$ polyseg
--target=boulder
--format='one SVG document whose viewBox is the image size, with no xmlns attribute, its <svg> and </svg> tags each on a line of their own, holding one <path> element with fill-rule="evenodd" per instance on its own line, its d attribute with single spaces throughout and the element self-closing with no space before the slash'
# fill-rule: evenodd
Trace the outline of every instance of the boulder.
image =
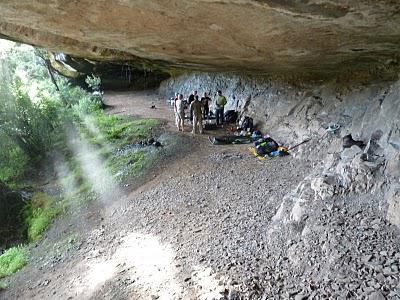
<svg viewBox="0 0 400 300">
<path fill-rule="evenodd" d="M 399 226 L 400 226 L 400 186 L 396 186 L 391 188 L 386 197 L 387 205 L 388 203 L 387 214 L 387 220 L 394 225 Z"/>
<path fill-rule="evenodd" d="M 323 200 L 333 197 L 336 194 L 338 194 L 340 188 L 338 183 L 338 179 L 336 175 L 332 173 L 328 174 L 325 174 L 321 176 L 319 176 L 311 180 L 311 188 L 315 193 L 315 194 Z"/>
<path fill-rule="evenodd" d="M 358 154 L 362 152 L 362 150 L 359 146 L 355 145 L 354 145 L 349 148 L 345 148 L 342 152 L 341 155 L 341 159 L 344 161 L 350 161 Z"/>
</svg>

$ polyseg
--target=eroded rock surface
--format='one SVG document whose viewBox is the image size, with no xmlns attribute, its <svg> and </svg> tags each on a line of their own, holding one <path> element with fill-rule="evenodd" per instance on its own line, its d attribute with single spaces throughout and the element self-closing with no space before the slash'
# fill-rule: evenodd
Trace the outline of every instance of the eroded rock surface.
<svg viewBox="0 0 400 300">
<path fill-rule="evenodd" d="M 400 33 L 400 5 L 395 1 L 385 1 L 347 0 L 333 1 L 231 0 L 216 1 L 212 0 L 180 1 L 146 0 L 124 1 L 81 1 L 67 2 L 59 0 L 48 1 L 28 0 L 15 1 L 8 0 L 0 2 L 0 34 L 9 38 L 46 47 L 56 52 L 60 51 L 77 56 L 100 60 L 139 61 L 167 68 L 180 67 L 191 69 L 254 71 L 261 73 L 294 73 L 328 75 L 346 70 L 370 70 L 379 71 L 398 67 Z"/>
</svg>

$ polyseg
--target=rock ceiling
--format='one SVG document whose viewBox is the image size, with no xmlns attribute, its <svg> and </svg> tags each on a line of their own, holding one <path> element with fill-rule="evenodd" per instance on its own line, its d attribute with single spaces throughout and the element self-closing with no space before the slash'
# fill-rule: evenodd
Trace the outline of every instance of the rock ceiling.
<svg viewBox="0 0 400 300">
<path fill-rule="evenodd" d="M 395 0 L 340 0 L 336 1 L 318 0 L 135 0 L 81 0 L 77 1 L 45 0 L 2 0 L 0 4 L 0 35 L 6 38 L 44 47 L 56 52 L 64 52 L 75 56 L 98 60 L 131 61 L 171 68 L 182 68 L 198 70 L 219 70 L 264 73 L 295 73 L 300 72 L 321 74 L 335 73 L 344 70 L 364 70 L 372 68 L 398 68 L 400 48 L 400 2 Z"/>
</svg>

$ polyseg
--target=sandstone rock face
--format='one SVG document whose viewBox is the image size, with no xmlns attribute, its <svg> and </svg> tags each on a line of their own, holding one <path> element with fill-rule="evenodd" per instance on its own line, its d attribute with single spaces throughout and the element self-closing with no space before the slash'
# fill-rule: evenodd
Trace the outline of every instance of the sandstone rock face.
<svg viewBox="0 0 400 300">
<path fill-rule="evenodd" d="M 6 0 L 0 2 L 0 34 L 8 38 L 45 47 L 55 51 L 60 51 L 77 56 L 102 60 L 133 60 L 161 66 L 197 69 L 245 71 L 263 73 L 299 73 L 328 75 L 346 70 L 381 70 L 398 66 L 398 55 L 400 47 L 400 4 L 396 1 L 379 0 L 375 1 L 359 0 L 321 1 L 307 0 L 195 0 L 174 1 L 154 0 L 95 1 L 91 0 L 73 1 Z"/>
</svg>

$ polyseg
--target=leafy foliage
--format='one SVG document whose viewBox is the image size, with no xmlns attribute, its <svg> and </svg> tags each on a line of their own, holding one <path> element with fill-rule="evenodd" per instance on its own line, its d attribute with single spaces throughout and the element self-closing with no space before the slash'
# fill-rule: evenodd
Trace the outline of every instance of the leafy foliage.
<svg viewBox="0 0 400 300">
<path fill-rule="evenodd" d="M 27 169 L 34 166 L 46 157 L 48 153 L 58 146 L 65 147 L 65 135 L 64 124 L 79 120 L 84 115 L 99 111 L 100 106 L 94 98 L 86 91 L 79 87 L 74 87 L 64 78 L 54 74 L 50 76 L 45 60 L 47 55 L 45 51 L 26 46 L 20 46 L 16 45 L 0 56 L 0 180 L 10 184 L 21 178 Z M 53 83 L 57 78 L 57 86 Z"/>
<path fill-rule="evenodd" d="M 0 182 L 13 186 L 33 170 L 53 152 L 61 153 L 66 162 L 67 175 L 63 179 L 66 186 L 73 186 L 63 200 L 50 197 L 43 193 L 36 193 L 22 212 L 29 241 L 38 240 L 52 221 L 63 209 L 95 199 L 96 195 L 89 180 L 85 176 L 82 167 L 74 156 L 74 152 L 68 145 L 68 136 L 65 130 L 69 126 L 78 128 L 82 138 L 86 138 L 88 142 L 99 147 L 94 147 L 105 164 L 118 181 L 123 181 L 137 174 L 150 164 L 155 156 L 148 150 L 130 151 L 117 154 L 115 150 L 138 141 L 152 136 L 154 126 L 158 125 L 158 121 L 153 119 L 136 120 L 126 117 L 105 115 L 100 101 L 81 88 L 73 86 L 65 79 L 52 72 L 46 61 L 47 52 L 27 46 L 15 46 L 0 56 Z M 7 250 L 0 258 L 0 278 L 11 274 L 27 263 L 27 252 L 25 248 L 17 247 Z M 100 87 L 101 79 L 93 75 L 86 80 L 88 84 L 94 91 Z"/>
<path fill-rule="evenodd" d="M 46 72 L 35 57 L 32 48 L 20 47 L 16 46 L 4 54 L 0 61 L 0 138 L 0 157 L 5 158 L 0 161 L 0 179 L 9 182 L 18 179 L 29 165 L 37 162 L 44 157 L 52 142 L 55 129 L 60 126 L 56 111 L 63 106 L 50 96 L 54 89 L 45 80 Z M 46 86 L 50 88 L 45 92 Z"/>
<path fill-rule="evenodd" d="M 87 76 L 87 79 L 86 77 L 85 81 L 91 89 L 95 91 L 99 91 L 100 89 L 101 81 L 100 77 L 96 76 L 93 73 L 91 76 Z"/>
<path fill-rule="evenodd" d="M 100 103 L 86 94 L 83 94 L 79 99 L 72 107 L 73 111 L 73 114 L 76 120 L 80 120 L 86 116 L 92 114 L 97 113 L 102 114 L 101 110 L 101 106 Z"/>
<path fill-rule="evenodd" d="M 21 269 L 27 262 L 27 251 L 24 247 L 20 246 L 18 247 L 14 247 L 7 250 L 0 256 L 0 278 L 10 275 Z"/>
<path fill-rule="evenodd" d="M 19 147 L 15 147 L 14 142 L 6 135 L 0 131 L 0 146 L 2 147 L 0 153 L 0 180 L 5 182 L 12 183 L 18 182 L 23 176 L 24 172 L 27 168 L 29 164 L 29 159 L 25 153 Z"/>
<path fill-rule="evenodd" d="M 51 115 L 47 115 L 46 111 L 51 113 L 51 109 L 43 109 L 43 107 L 47 108 L 44 102 L 33 103 L 25 90 L 23 89 L 21 80 L 17 77 L 14 82 L 13 89 L 13 101 L 2 101 L 3 105 L 0 108 L 1 119 L 0 124 L 4 133 L 16 143 L 25 153 L 33 158 L 39 157 L 48 149 L 51 138 L 51 133 L 54 125 L 51 122 Z"/>
</svg>

